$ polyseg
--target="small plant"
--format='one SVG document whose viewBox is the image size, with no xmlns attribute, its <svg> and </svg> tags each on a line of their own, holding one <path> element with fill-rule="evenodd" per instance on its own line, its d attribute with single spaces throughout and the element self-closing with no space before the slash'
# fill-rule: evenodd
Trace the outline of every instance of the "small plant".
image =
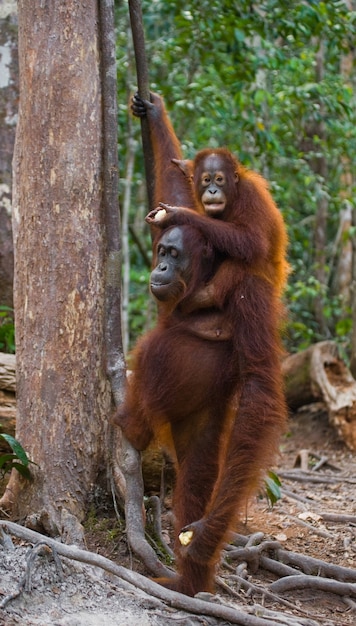
<svg viewBox="0 0 356 626">
<path fill-rule="evenodd" d="M 12 450 L 12 452 L 0 454 L 0 477 L 4 478 L 6 474 L 14 468 L 25 478 L 28 480 L 32 480 L 31 473 L 29 467 L 29 463 L 36 464 L 30 461 L 25 451 L 19 442 L 15 438 L 8 434 L 4 433 L 0 433 L 0 437 L 7 442 Z"/>
<path fill-rule="evenodd" d="M 0 305 L 0 350 L 9 353 L 15 353 L 15 333 L 13 317 L 13 309 L 10 307 L 4 305 Z"/>
<path fill-rule="evenodd" d="M 279 478 L 273 471 L 269 471 L 265 479 L 263 493 L 259 495 L 261 498 L 266 497 L 269 505 L 273 507 L 276 502 L 281 498 L 281 489 L 280 491 L 281 483 Z"/>
</svg>

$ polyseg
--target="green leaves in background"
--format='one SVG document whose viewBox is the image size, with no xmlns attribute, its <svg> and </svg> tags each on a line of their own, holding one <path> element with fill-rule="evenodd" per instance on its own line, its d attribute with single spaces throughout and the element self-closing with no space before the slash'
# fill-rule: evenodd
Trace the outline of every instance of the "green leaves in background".
<svg viewBox="0 0 356 626">
<path fill-rule="evenodd" d="M 15 335 L 13 317 L 13 309 L 9 307 L 4 305 L 0 305 L 0 351 L 11 353 L 15 353 Z"/>
<path fill-rule="evenodd" d="M 344 250 L 337 238 L 342 212 L 347 205 L 354 206 L 355 184 L 352 164 L 356 162 L 356 86 L 354 40 L 356 15 L 344 0 L 333 0 L 329 2 L 293 0 L 287 3 L 271 0 L 257 2 L 225 0 L 190 0 L 183 5 L 173 0 L 142 0 L 151 89 L 163 95 L 186 159 L 203 147 L 227 146 L 247 166 L 259 171 L 269 180 L 273 195 L 286 220 L 290 239 L 289 254 L 292 267 L 286 301 L 290 316 L 286 343 L 288 350 L 295 351 L 323 338 L 335 338 L 346 346 L 350 339 L 350 309 L 348 301 L 340 298 L 336 280 Z M 127 4 L 121 3 L 117 10 L 117 37 L 120 161 L 124 165 L 127 151 L 129 97 L 136 89 L 135 66 L 128 35 Z M 139 124 L 132 119 L 131 123 L 137 148 L 132 192 L 131 219 L 149 248 L 150 242 L 142 219 L 144 197 L 142 180 L 143 166 Z M 325 240 L 324 278 L 322 282 L 317 274 L 318 261 L 315 240 L 318 224 L 319 201 L 322 196 L 327 196 L 328 204 L 324 228 Z M 140 322 L 132 321 L 131 342 L 135 341 L 142 324 L 142 296 L 148 297 L 147 286 L 138 291 L 135 281 L 131 294 L 130 307 L 133 314 L 141 317 Z M 312 289 L 321 300 L 324 317 L 322 325 L 316 314 Z M 142 265 L 132 244 L 132 265 L 137 274 Z M 321 174 L 317 167 L 324 157 L 327 171 Z"/>
</svg>

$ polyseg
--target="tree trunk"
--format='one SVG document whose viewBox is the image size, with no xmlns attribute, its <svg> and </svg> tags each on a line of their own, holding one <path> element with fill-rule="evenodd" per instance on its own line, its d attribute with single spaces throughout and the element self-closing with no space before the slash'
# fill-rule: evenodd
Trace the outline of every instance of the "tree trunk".
<svg viewBox="0 0 356 626">
<path fill-rule="evenodd" d="M 327 178 L 327 159 L 325 155 L 326 127 L 323 119 L 325 116 L 325 109 L 322 100 L 320 103 L 320 121 L 315 123 L 314 133 L 321 142 L 321 150 L 322 154 L 312 159 L 311 164 L 311 168 L 318 176 L 318 180 L 316 189 L 317 193 L 317 204 L 315 230 L 314 236 L 315 248 L 315 276 L 322 288 L 326 289 L 327 282 L 326 267 L 327 222 L 328 212 L 328 198 L 325 187 Z M 324 313 L 324 303 L 325 293 L 322 291 L 316 294 L 314 301 L 315 315 L 321 331 L 324 336 L 327 334 L 327 325 Z M 322 40 L 319 43 L 319 47 L 316 57 L 316 82 L 321 83 L 324 77 L 324 44 Z"/>
<path fill-rule="evenodd" d="M 18 97 L 18 64 L 17 41 L 17 0 L 0 0 L 0 305 L 13 306 L 13 248 L 11 222 L 11 174 L 13 150 L 17 117 Z"/>
<path fill-rule="evenodd" d="M 14 158 L 13 224 L 15 248 L 15 293 L 17 380 L 17 419 L 16 436 L 37 466 L 33 470 L 34 482 L 25 484 L 16 472 L 12 473 L 8 488 L 1 504 L 9 507 L 14 515 L 51 534 L 65 535 L 71 541 L 81 541 L 81 528 L 70 522 L 83 519 L 89 494 L 106 459 L 107 418 L 111 408 L 111 395 L 105 374 L 104 351 L 104 277 L 105 237 L 102 214 L 102 116 L 97 3 L 93 0 L 84 4 L 74 1 L 44 3 L 39 0 L 19 0 L 20 107 Z"/>
</svg>

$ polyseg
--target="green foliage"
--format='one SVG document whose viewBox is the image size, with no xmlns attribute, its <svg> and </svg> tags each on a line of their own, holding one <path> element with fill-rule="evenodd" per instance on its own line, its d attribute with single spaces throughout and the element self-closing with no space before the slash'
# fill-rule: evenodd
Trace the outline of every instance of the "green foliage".
<svg viewBox="0 0 356 626">
<path fill-rule="evenodd" d="M 135 337 L 139 336 L 151 327 L 152 327 L 155 320 L 154 308 L 153 301 L 151 308 L 148 292 L 148 288 L 150 269 L 144 268 L 138 271 L 135 267 L 132 267 L 131 273 L 129 309 L 130 329 L 131 335 Z"/>
<path fill-rule="evenodd" d="M 34 464 L 28 457 L 25 451 L 19 442 L 15 438 L 8 434 L 4 433 L 0 433 L 0 437 L 8 443 L 12 451 L 12 452 L 0 454 L 0 475 L 2 479 L 11 469 L 16 469 L 26 480 L 32 480 L 29 464 Z"/>
<path fill-rule="evenodd" d="M 272 508 L 280 498 L 281 500 L 281 483 L 279 477 L 273 471 L 269 471 L 264 483 L 264 492 L 261 496 L 261 498 L 265 497 Z"/>
<path fill-rule="evenodd" d="M 15 335 L 13 317 L 13 310 L 9 307 L 4 305 L 0 305 L 0 351 L 11 353 L 15 353 Z"/>
<path fill-rule="evenodd" d="M 345 181 L 356 159 L 356 137 L 355 74 L 341 73 L 341 61 L 353 52 L 356 12 L 350 10 L 344 0 L 332 0 L 328 2 L 292 0 L 286 4 L 276 0 L 264 0 L 260 2 L 224 0 L 191 0 L 182 5 L 172 0 L 142 0 L 151 88 L 163 95 L 186 157 L 191 157 L 199 148 L 226 145 L 247 165 L 260 172 L 269 180 L 274 197 L 286 220 L 290 239 L 289 254 L 292 271 L 286 296 L 290 319 L 286 342 L 289 350 L 297 350 L 319 339 L 332 337 L 346 344 L 351 330 L 349 306 L 341 301 L 333 287 L 338 257 L 343 253 L 340 247 L 334 252 L 341 211 L 347 202 L 354 206 L 355 188 Z M 128 97 L 135 89 L 133 54 L 127 46 L 127 5 L 122 3 L 118 12 L 118 36 L 120 135 L 124 139 L 128 124 Z M 325 258 L 326 281 L 321 285 L 316 278 L 315 236 L 319 201 L 324 194 L 328 199 Z M 137 206 L 141 203 L 143 166 L 138 123 L 132 121 L 138 146 L 132 195 L 132 221 L 137 218 Z M 133 336 L 144 323 L 143 291 L 138 294 L 134 286 L 130 307 L 135 318 Z M 321 328 L 315 312 L 315 296 L 322 297 L 325 324 Z M 322 157 L 326 158 L 327 174 L 321 174 L 317 167 Z M 125 163 L 125 141 L 120 141 L 121 163 Z M 321 58 L 323 71 L 317 66 Z"/>
</svg>

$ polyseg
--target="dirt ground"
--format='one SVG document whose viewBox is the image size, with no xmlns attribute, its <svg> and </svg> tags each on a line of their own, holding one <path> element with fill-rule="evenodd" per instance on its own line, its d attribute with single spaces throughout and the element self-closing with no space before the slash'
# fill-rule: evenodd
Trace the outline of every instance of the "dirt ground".
<svg viewBox="0 0 356 626">
<path fill-rule="evenodd" d="M 291 418 L 289 431 L 283 439 L 277 472 L 282 482 L 283 497 L 271 510 L 265 499 L 257 499 L 249 505 L 245 523 L 237 530 L 244 535 L 262 531 L 267 539 L 277 539 L 284 549 L 320 559 L 329 563 L 356 569 L 356 525 L 354 521 L 338 522 L 325 521 L 321 516 L 327 513 L 356 515 L 356 455 L 346 448 L 329 425 L 325 414 L 319 405 L 314 405 Z M 194 615 L 170 607 L 112 576 L 105 575 L 102 570 L 60 557 L 64 575 L 60 576 L 60 569 L 51 557 L 38 555 L 34 561 L 30 583 L 31 591 L 22 592 L 0 609 L 0 626 L 143 626 L 175 624 L 180 626 L 230 624 L 226 620 Z M 215 599 L 241 610 L 257 605 L 261 605 L 284 616 L 284 622 L 274 618 L 273 624 L 312 624 L 316 626 L 353 626 L 356 622 L 356 610 L 335 594 L 306 589 L 289 591 L 278 595 L 291 603 L 290 607 L 259 593 L 249 593 L 240 588 L 233 576 L 235 567 L 231 561 L 229 568 L 221 566 L 219 576 L 231 588 L 230 594 L 219 585 Z M 86 523 L 86 535 L 87 549 L 105 556 L 119 564 L 145 574 L 143 567 L 128 550 L 125 538 L 124 523 L 116 520 L 110 510 L 99 513 L 92 510 Z M 13 538 L 14 550 L 0 545 L 0 608 L 10 594 L 17 594 L 31 550 L 29 545 Z M 326 478 L 332 482 L 313 482 L 291 478 L 290 473 L 299 461 L 299 451 L 307 448 L 312 453 L 309 457 L 311 463 L 317 463 L 320 457 L 324 458 L 323 464 L 313 472 L 319 480 Z M 255 572 L 248 571 L 248 580 L 265 590 L 276 576 L 260 568 Z M 169 513 L 164 517 L 167 537 L 169 537 Z M 356 608 L 356 583 L 353 603 Z"/>
</svg>

